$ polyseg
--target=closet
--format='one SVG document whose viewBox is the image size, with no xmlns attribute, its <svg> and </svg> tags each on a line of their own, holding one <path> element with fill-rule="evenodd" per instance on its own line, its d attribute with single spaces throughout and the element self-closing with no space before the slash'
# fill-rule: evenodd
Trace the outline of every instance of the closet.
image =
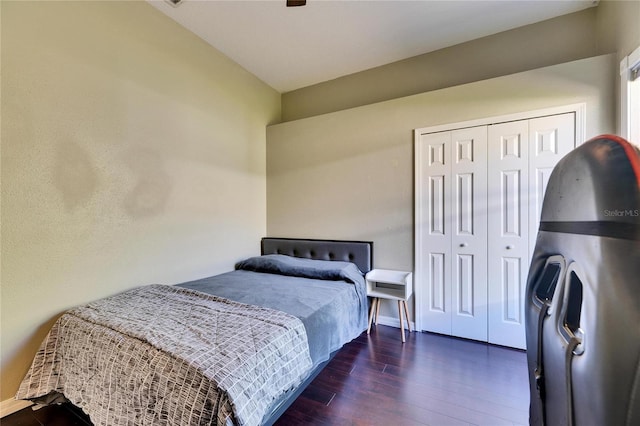
<svg viewBox="0 0 640 426">
<path fill-rule="evenodd" d="M 415 133 L 415 252 L 416 321 L 419 329 L 519 348 L 525 348 L 524 310 L 524 293 L 530 258 L 534 248 L 543 196 L 551 172 L 556 163 L 576 145 L 576 111 L 487 123 L 442 130 L 435 128 L 417 129 Z"/>
</svg>

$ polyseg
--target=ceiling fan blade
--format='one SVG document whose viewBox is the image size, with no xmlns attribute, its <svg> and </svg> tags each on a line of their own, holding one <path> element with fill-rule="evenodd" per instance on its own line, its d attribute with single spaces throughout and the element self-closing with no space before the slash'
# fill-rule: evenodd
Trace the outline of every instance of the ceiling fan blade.
<svg viewBox="0 0 640 426">
<path fill-rule="evenodd" d="M 289 7 L 293 7 L 302 6 L 306 5 L 306 0 L 287 0 L 286 2 L 286 6 Z"/>
</svg>

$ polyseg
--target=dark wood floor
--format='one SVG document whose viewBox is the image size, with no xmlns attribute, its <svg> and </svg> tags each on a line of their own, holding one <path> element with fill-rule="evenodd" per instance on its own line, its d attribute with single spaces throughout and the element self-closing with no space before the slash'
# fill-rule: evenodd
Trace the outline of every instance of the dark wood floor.
<svg viewBox="0 0 640 426">
<path fill-rule="evenodd" d="M 398 329 L 379 325 L 369 336 L 364 334 L 343 348 L 278 421 L 275 426 L 306 425 L 485 425 L 491 426 L 528 424 L 528 411 L 529 395 L 525 352 L 474 342 L 426 333 L 410 333 L 405 344 L 401 343 Z M 1 420 L 2 426 L 35 426 L 90 425 L 89 420 L 72 407 L 45 407 L 35 412 L 28 408 Z"/>
</svg>

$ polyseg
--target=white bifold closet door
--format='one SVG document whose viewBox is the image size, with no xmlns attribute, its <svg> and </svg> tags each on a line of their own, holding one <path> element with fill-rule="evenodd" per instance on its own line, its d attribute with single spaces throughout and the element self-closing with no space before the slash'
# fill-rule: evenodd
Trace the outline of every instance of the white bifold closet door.
<svg viewBox="0 0 640 426">
<path fill-rule="evenodd" d="M 488 208 L 491 213 L 488 217 L 488 230 L 490 237 L 488 241 L 488 342 L 498 344 L 525 349 L 524 308 L 524 295 L 530 260 L 535 244 L 544 194 L 549 177 L 556 163 L 574 147 L 574 114 L 563 114 L 488 126 Z"/>
<path fill-rule="evenodd" d="M 487 264 L 486 175 L 487 137 L 486 126 L 422 135 L 421 164 L 428 165 L 423 176 L 426 193 L 422 198 L 423 223 L 427 225 L 422 239 L 423 251 L 427 257 L 422 264 L 427 268 L 426 276 L 428 289 L 424 317 L 430 331 L 478 340 L 487 340 L 487 306 L 486 302 L 487 286 Z"/>
<path fill-rule="evenodd" d="M 420 224 L 415 247 L 420 256 L 416 263 L 421 294 L 420 316 L 424 330 L 525 349 L 524 310 L 524 294 L 530 259 L 535 244 L 544 192 L 551 172 L 556 163 L 575 146 L 575 113 L 562 114 L 448 131 L 421 134 L 418 140 L 416 177 L 420 194 L 416 200 L 416 221 Z"/>
</svg>

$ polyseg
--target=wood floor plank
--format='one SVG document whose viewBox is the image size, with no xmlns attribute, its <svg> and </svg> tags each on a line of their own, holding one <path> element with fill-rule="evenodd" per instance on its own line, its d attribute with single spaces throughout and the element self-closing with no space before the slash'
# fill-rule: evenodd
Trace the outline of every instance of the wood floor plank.
<svg viewBox="0 0 640 426">
<path fill-rule="evenodd" d="M 314 384 L 328 392 L 333 391 L 336 395 L 328 406 L 321 410 L 330 413 L 330 418 L 353 418 L 353 422 L 339 423 L 376 425 L 389 424 L 432 424 L 523 425 L 528 423 L 528 409 L 529 395 L 525 352 L 427 333 L 409 333 L 405 344 L 400 343 L 396 328 L 377 326 L 368 337 L 365 333 L 344 348 L 316 379 Z M 289 416 L 298 411 L 306 411 L 304 401 L 296 401 L 279 421 L 278 425 L 289 425 Z"/>
<path fill-rule="evenodd" d="M 435 388 L 429 383 L 422 383 L 412 380 L 402 380 L 397 377 L 382 373 L 376 376 L 365 372 L 361 374 L 356 368 L 349 379 L 342 382 L 342 392 L 352 394 L 362 393 L 361 389 L 368 389 L 369 399 L 371 394 L 378 396 L 383 395 L 392 395 L 396 403 L 407 404 L 447 416 L 453 416 L 460 420 L 472 423 L 499 425 L 510 425 L 526 418 L 527 411 L 503 405 L 498 401 L 489 399 L 484 395 L 476 400 L 469 401 L 468 392 L 452 392 Z M 326 382 L 322 378 L 319 382 L 319 386 L 324 386 Z"/>
</svg>

